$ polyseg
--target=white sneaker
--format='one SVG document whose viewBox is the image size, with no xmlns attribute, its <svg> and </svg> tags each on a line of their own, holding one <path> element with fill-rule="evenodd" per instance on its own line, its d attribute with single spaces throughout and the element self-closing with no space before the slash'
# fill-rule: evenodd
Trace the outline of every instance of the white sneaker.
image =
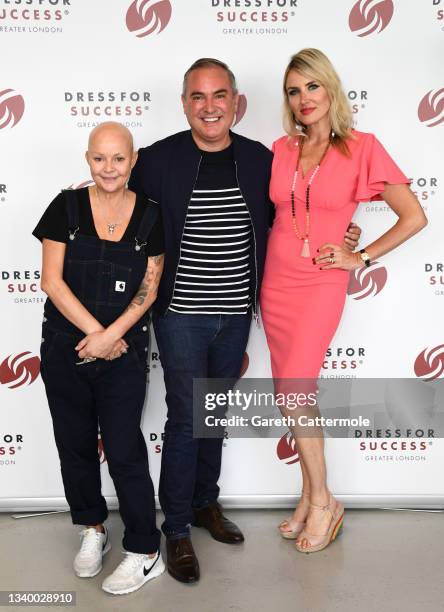
<svg viewBox="0 0 444 612">
<path fill-rule="evenodd" d="M 162 574 L 165 570 L 165 566 L 159 551 L 155 557 L 151 558 L 145 554 L 139 554 L 125 551 L 125 558 L 119 565 L 112 574 L 105 579 L 102 585 L 102 589 L 109 593 L 118 595 L 132 592 L 138 589 L 148 581 Z"/>
<path fill-rule="evenodd" d="M 81 547 L 74 560 L 73 564 L 75 573 L 79 577 L 92 577 L 98 574 L 102 568 L 102 557 L 110 550 L 111 546 L 108 535 L 108 532 L 105 526 L 105 533 L 96 532 L 96 528 L 86 528 L 80 532 L 82 539 Z"/>
</svg>

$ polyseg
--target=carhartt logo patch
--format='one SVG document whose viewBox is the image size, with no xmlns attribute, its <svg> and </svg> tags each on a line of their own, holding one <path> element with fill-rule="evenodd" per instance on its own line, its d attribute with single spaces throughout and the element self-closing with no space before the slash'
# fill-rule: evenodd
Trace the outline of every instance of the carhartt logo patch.
<svg viewBox="0 0 444 612">
<path fill-rule="evenodd" d="M 115 291 L 118 292 L 123 292 L 125 291 L 126 283 L 127 282 L 121 281 L 116 281 L 115 286 Z"/>
</svg>

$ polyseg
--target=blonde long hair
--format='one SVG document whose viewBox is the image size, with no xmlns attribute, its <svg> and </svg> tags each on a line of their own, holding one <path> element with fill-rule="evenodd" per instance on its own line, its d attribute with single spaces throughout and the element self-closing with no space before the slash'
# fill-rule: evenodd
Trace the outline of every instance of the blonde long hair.
<svg viewBox="0 0 444 612">
<path fill-rule="evenodd" d="M 338 74 L 327 56 L 319 50 L 314 48 L 306 48 L 292 56 L 284 74 L 283 85 L 284 100 L 283 109 L 283 126 L 288 135 L 293 138 L 304 134 L 304 127 L 296 124 L 294 115 L 289 105 L 286 84 L 289 72 L 295 70 L 307 77 L 315 80 L 325 87 L 330 100 L 329 118 L 334 136 L 332 144 L 345 154 L 350 155 L 346 140 L 354 137 L 352 133 L 353 122 L 351 109 Z"/>
</svg>

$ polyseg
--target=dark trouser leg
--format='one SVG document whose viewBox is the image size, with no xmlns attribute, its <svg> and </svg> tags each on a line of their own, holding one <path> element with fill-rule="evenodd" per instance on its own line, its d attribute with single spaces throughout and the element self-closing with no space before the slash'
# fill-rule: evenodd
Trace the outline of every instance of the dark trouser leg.
<svg viewBox="0 0 444 612">
<path fill-rule="evenodd" d="M 220 322 L 220 315 L 184 315 L 169 312 L 166 316 L 155 315 L 153 319 L 157 342 L 164 374 L 168 412 L 162 454 L 162 461 L 159 491 L 159 498 L 166 519 L 161 529 L 170 538 L 189 535 L 189 526 L 193 519 L 192 506 L 199 446 L 199 441 L 193 438 L 193 378 L 206 377 L 208 369 L 208 348 L 217 333 Z"/>
<path fill-rule="evenodd" d="M 147 355 L 142 348 L 138 351 L 132 346 L 127 354 L 111 362 L 99 362 L 99 368 L 94 383 L 95 395 L 102 439 L 110 473 L 117 493 L 120 513 L 125 526 L 123 545 L 124 549 L 131 552 L 148 554 L 159 550 L 160 533 L 156 526 L 154 488 L 149 472 L 147 448 L 140 426 L 141 416 L 146 393 L 146 373 L 145 369 Z"/>
<path fill-rule="evenodd" d="M 222 323 L 221 328 L 209 347 L 208 368 L 208 377 L 215 378 L 221 378 L 238 379 L 248 340 L 251 320 L 250 313 L 245 315 L 222 315 Z M 216 501 L 219 495 L 218 479 L 220 475 L 223 440 L 215 438 L 199 439 L 195 488 L 192 505 L 196 508 L 202 508 Z"/>
<path fill-rule="evenodd" d="M 41 348 L 42 363 L 41 372 L 45 387 L 53 423 L 55 439 L 59 455 L 66 499 L 70 507 L 73 524 L 92 525 L 102 523 L 107 517 L 106 503 L 101 493 L 100 463 L 98 453 L 98 421 L 91 384 L 80 369 L 88 366 L 76 366 L 77 354 L 74 350 L 75 342 L 68 337 L 55 333 L 44 327 L 43 332 L 44 341 Z"/>
</svg>

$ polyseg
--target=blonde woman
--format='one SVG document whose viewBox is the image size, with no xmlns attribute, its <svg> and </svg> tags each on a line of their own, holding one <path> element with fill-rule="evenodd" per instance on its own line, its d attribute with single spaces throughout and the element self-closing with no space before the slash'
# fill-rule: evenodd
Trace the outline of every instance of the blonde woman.
<svg viewBox="0 0 444 612">
<path fill-rule="evenodd" d="M 318 49 L 304 49 L 292 57 L 286 69 L 283 83 L 285 136 L 275 141 L 270 193 L 276 209 L 276 218 L 269 238 L 261 298 L 261 309 L 271 357 L 273 377 L 277 379 L 317 379 L 326 351 L 338 326 L 344 306 L 349 271 L 368 265 L 405 241 L 426 225 L 426 219 L 419 203 L 408 185 L 409 181 L 396 165 L 373 134 L 358 132 L 352 128 L 352 115 L 339 78 L 329 59 Z M 322 550 L 334 539 L 343 522 L 344 507 L 333 497 L 327 485 L 323 436 L 304 438 L 294 431 L 297 441 L 303 480 L 301 499 L 292 516 L 278 527 L 283 537 L 296 539 L 296 550 L 307 553 Z M 343 245 L 343 237 L 359 202 L 383 199 L 399 217 L 390 229 L 360 252 L 352 252 Z"/>
</svg>

